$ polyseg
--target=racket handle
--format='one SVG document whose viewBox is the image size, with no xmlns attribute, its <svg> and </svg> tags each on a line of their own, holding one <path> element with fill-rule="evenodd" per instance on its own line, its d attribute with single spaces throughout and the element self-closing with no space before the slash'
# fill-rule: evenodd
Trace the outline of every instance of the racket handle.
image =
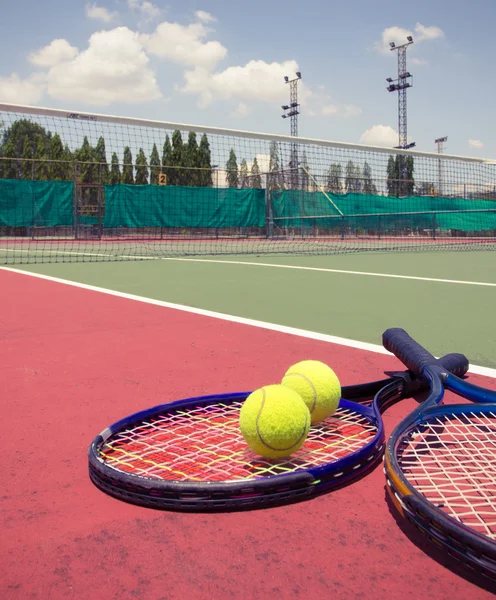
<svg viewBox="0 0 496 600">
<path fill-rule="evenodd" d="M 425 366 L 438 366 L 444 369 L 448 368 L 417 342 L 411 338 L 407 332 L 400 328 L 391 328 L 384 332 L 383 337 L 383 345 L 385 349 L 393 353 L 411 371 L 417 375 L 421 375 Z"/>
<path fill-rule="evenodd" d="M 468 372 L 469 366 L 469 362 L 466 356 L 460 353 L 450 353 L 440 358 L 439 360 L 445 370 L 446 370 L 458 377 L 461 378 Z"/>
</svg>

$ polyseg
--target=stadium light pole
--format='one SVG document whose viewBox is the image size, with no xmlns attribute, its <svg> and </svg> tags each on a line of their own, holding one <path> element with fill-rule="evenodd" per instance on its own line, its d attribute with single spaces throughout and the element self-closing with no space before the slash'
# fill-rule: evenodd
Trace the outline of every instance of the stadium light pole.
<svg viewBox="0 0 496 600">
<path fill-rule="evenodd" d="M 438 195 L 443 195 L 443 191 L 442 170 L 442 162 L 440 158 L 438 161 Z M 444 143 L 448 140 L 447 136 L 443 136 L 445 137 L 438 138 L 434 141 L 437 145 L 438 154 L 442 154 L 444 150 Z"/>
<path fill-rule="evenodd" d="M 289 105 L 282 105 L 282 108 L 285 113 L 281 115 L 283 119 L 290 118 L 290 135 L 296 139 L 298 136 L 298 116 L 300 113 L 300 105 L 298 102 L 298 90 L 297 86 L 302 77 L 301 72 L 296 72 L 296 77 L 290 80 L 288 76 L 284 76 L 285 83 L 289 84 L 290 88 L 290 100 Z M 298 181 L 297 171 L 296 174 L 293 170 L 298 168 L 298 148 L 296 142 L 293 142 L 291 148 L 290 165 L 291 173 L 291 177 L 295 179 L 296 188 Z"/>
<path fill-rule="evenodd" d="M 390 42 L 390 50 L 397 52 L 397 62 L 398 66 L 397 79 L 387 78 L 388 85 L 387 90 L 390 92 L 398 92 L 398 128 L 399 144 L 396 148 L 403 149 L 407 149 L 415 147 L 415 142 L 408 144 L 407 127 L 407 89 L 413 86 L 413 77 L 406 67 L 406 52 L 409 46 L 414 43 L 412 36 L 408 35 L 405 43 L 398 45 L 394 42 Z M 401 160 L 399 166 L 400 194 L 403 195 L 403 187 L 407 177 L 407 165 L 406 160 Z"/>
</svg>

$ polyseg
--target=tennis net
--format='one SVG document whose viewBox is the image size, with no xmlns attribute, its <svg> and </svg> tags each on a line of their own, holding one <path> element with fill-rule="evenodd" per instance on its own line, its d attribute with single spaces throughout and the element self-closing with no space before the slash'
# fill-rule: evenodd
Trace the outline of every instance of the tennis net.
<svg viewBox="0 0 496 600">
<path fill-rule="evenodd" d="M 368 251 L 496 249 L 496 161 L 358 145 L 104 115 L 76 113 L 62 110 L 0 104 L 0 264 L 41 262 L 123 260 L 184 256 L 259 254 L 325 254 Z"/>
</svg>

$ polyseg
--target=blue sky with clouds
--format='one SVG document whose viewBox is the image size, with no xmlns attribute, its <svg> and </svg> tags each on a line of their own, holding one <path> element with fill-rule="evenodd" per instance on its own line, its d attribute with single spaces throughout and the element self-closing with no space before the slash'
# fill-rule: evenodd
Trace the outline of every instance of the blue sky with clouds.
<svg viewBox="0 0 496 600">
<path fill-rule="evenodd" d="M 281 104 L 287 103 L 289 90 L 282 77 L 302 71 L 300 136 L 391 146 L 397 143 L 397 96 L 386 91 L 386 77 L 396 74 L 396 54 L 389 51 L 387 41 L 401 42 L 411 32 L 416 43 L 408 49 L 408 70 L 414 74 L 414 86 L 408 96 L 409 136 L 420 150 L 435 150 L 434 138 L 448 135 L 447 153 L 492 157 L 496 156 L 493 65 L 496 6 L 495 0 L 417 0 L 411 3 L 388 0 L 339 0 L 274 1 L 254 0 L 244 3 L 209 0 L 156 1 L 146 0 L 99 0 L 87 3 L 63 0 L 21 0 L 3 5 L 0 26 L 0 101 L 133 116 L 170 121 L 287 134 L 289 123 L 281 118 Z"/>
</svg>

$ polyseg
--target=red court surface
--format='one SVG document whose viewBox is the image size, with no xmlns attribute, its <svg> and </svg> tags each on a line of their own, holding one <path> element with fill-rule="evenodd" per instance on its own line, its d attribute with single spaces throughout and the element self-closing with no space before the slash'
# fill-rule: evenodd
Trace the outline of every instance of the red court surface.
<svg viewBox="0 0 496 600">
<path fill-rule="evenodd" d="M 196 395 L 248 390 L 279 381 L 289 364 L 308 357 L 331 363 L 344 385 L 382 378 L 383 370 L 401 368 L 394 358 L 129 300 L 0 270 L 0 355 L 2 412 L 1 513 L 2 517 L 0 599 L 36 599 L 208 599 L 407 598 L 465 599 L 492 598 L 492 593 L 443 565 L 441 558 L 427 553 L 399 528 L 385 500 L 384 479 L 381 467 L 357 483 L 307 502 L 271 509 L 215 515 L 162 512 L 128 505 L 106 496 L 90 483 L 87 471 L 87 449 L 94 436 L 109 424 L 130 413 L 163 402 Z M 388 431 L 416 402 L 410 399 L 386 412 Z M 495 388 L 495 380 L 471 376 L 470 380 Z"/>
</svg>

